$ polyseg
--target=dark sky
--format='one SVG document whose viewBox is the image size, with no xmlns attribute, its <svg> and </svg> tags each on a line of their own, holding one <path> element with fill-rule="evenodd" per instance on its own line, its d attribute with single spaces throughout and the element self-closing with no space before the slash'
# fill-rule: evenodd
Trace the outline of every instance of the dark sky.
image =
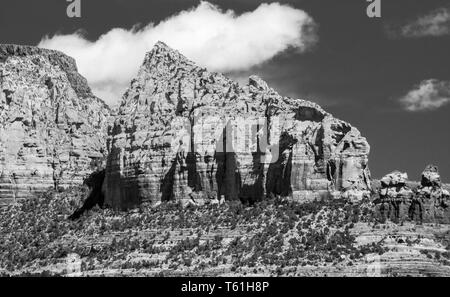
<svg viewBox="0 0 450 297">
<path fill-rule="evenodd" d="M 433 78 L 444 81 L 450 81 L 450 35 L 418 38 L 389 38 L 384 27 L 388 25 L 405 23 L 440 7 L 450 7 L 449 0 L 382 0 L 382 18 L 373 20 L 366 16 L 366 0 L 319 0 L 281 1 L 264 1 L 286 3 L 305 11 L 319 24 L 318 35 L 320 40 L 313 50 L 302 54 L 290 50 L 243 74 L 258 74 L 283 95 L 289 95 L 317 102 L 334 115 L 356 126 L 368 140 L 371 145 L 370 167 L 374 177 L 379 177 L 395 169 L 408 172 L 411 179 L 418 179 L 426 164 L 433 163 L 439 166 L 443 180 L 450 183 L 450 117 L 450 104 L 432 111 L 420 112 L 410 112 L 403 110 L 397 99 L 403 96 L 421 81 Z M 63 0 L 26 1 L 22 0 L 0 0 L 0 42 L 37 45 L 44 35 L 57 33 L 66 34 L 82 29 L 90 40 L 94 40 L 100 35 L 115 27 L 130 28 L 137 24 L 157 23 L 173 14 L 197 5 L 199 1 L 181 0 L 82 0 L 82 19 L 69 19 L 65 14 L 67 2 Z M 244 0 L 211 1 L 224 9 L 232 9 L 238 13 L 254 10 L 262 1 Z"/>
</svg>

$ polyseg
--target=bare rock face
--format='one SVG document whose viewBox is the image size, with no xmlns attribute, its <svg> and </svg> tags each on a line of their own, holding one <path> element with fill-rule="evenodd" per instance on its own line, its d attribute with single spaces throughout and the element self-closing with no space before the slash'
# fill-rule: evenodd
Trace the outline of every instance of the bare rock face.
<svg viewBox="0 0 450 297">
<path fill-rule="evenodd" d="M 450 223 L 450 193 L 443 188 L 439 172 L 437 166 L 432 165 L 428 165 L 423 172 L 421 178 L 421 184 L 418 189 L 416 198 L 414 199 L 413 208 L 415 217 L 427 221 L 433 221 L 433 220 L 444 223 Z"/>
<path fill-rule="evenodd" d="M 88 175 L 100 165 L 107 154 L 106 148 L 108 107 L 92 94 L 85 79 L 77 73 L 75 60 L 59 52 L 27 46 L 9 45 L 0 45 L 0 204 L 8 203 L 46 190 L 50 187 L 59 188 L 82 183 L 84 177 Z"/>
<path fill-rule="evenodd" d="M 394 201 L 407 199 L 411 199 L 414 193 L 410 188 L 405 185 L 408 179 L 407 173 L 403 173 L 398 171 L 394 171 L 381 179 L 381 183 L 380 198 L 386 201 Z"/>
<path fill-rule="evenodd" d="M 421 183 L 419 187 L 414 191 L 405 185 L 408 179 L 407 174 L 396 171 L 383 177 L 381 181 L 380 198 L 375 203 L 377 212 L 382 218 L 394 221 L 405 221 L 410 220 L 418 222 L 431 223 L 450 223 L 450 195 L 448 191 L 442 188 L 441 181 L 437 166 L 432 165 L 428 165 L 422 174 Z"/>
<path fill-rule="evenodd" d="M 383 218 L 395 221 L 399 220 L 402 218 L 408 218 L 412 199 L 414 195 L 414 193 L 406 184 L 408 177 L 407 173 L 403 173 L 398 171 L 395 171 L 381 178 L 381 188 L 379 194 L 380 198 L 377 202 L 376 209 Z"/>
<path fill-rule="evenodd" d="M 442 188 L 442 185 L 438 167 L 434 165 L 428 165 L 423 172 L 421 176 L 421 189 L 430 188 Z"/>
<path fill-rule="evenodd" d="M 360 199 L 370 191 L 370 174 L 368 168 L 369 145 L 356 128 L 335 118 L 316 104 L 303 100 L 280 96 L 262 80 L 255 76 L 250 77 L 247 85 L 242 87 L 221 74 L 209 72 L 190 61 L 179 53 L 160 42 L 146 56 L 143 64 L 124 96 L 114 123 L 110 128 L 111 148 L 106 171 L 106 204 L 116 208 L 129 208 L 144 202 L 156 203 L 171 200 L 197 204 L 227 200 L 258 201 L 269 195 L 291 196 L 297 200 L 316 199 L 351 191 L 348 197 Z"/>
</svg>

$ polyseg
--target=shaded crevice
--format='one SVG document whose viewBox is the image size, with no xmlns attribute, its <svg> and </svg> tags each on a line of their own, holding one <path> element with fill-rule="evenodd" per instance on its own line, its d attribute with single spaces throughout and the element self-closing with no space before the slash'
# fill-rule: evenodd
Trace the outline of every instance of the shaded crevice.
<svg viewBox="0 0 450 297">
<path fill-rule="evenodd" d="M 343 152 L 349 149 L 350 148 L 350 144 L 347 142 L 345 142 L 343 147 L 341 151 L 342 152 Z"/>
<path fill-rule="evenodd" d="M 335 180 L 336 170 L 336 162 L 333 160 L 329 160 L 327 164 L 327 178 L 329 181 L 333 181 Z"/>
<path fill-rule="evenodd" d="M 256 151 L 252 153 L 252 164 L 250 172 L 247 174 L 250 179 L 250 185 L 246 181 L 242 186 L 241 193 L 239 193 L 239 197 L 243 203 L 253 204 L 253 203 L 261 201 L 265 192 L 265 178 L 264 165 L 261 161 L 263 153 L 261 152 L 266 151 L 266 147 L 261 148 L 261 139 L 268 139 L 267 132 L 267 126 L 265 121 L 262 128 L 258 123 L 255 131 L 261 131 L 264 133 L 261 135 L 256 133 Z M 263 145 L 268 145 L 264 140 Z"/>
<path fill-rule="evenodd" d="M 6 103 L 8 105 L 10 105 L 12 101 L 12 95 L 14 92 L 10 90 L 5 89 L 4 91 L 3 89 L 4 95 L 5 93 Z"/>
<path fill-rule="evenodd" d="M 315 160 L 316 164 L 320 163 L 320 161 L 323 161 L 324 157 L 324 146 L 323 144 L 324 140 L 324 136 L 325 134 L 323 124 L 318 130 L 316 135 L 315 142 L 315 146 L 318 147 L 318 148 L 317 152 L 315 156 Z"/>
<path fill-rule="evenodd" d="M 198 172 L 197 167 L 197 162 L 199 158 L 199 157 L 198 153 L 190 152 L 188 152 L 186 160 L 188 177 L 187 175 L 187 184 L 193 191 L 197 192 L 202 190 L 201 182 L 201 178 Z"/>
<path fill-rule="evenodd" d="M 176 169 L 177 161 L 178 160 L 173 160 L 171 166 L 169 170 L 165 175 L 163 179 L 160 184 L 161 200 L 162 201 L 169 201 L 174 199 L 173 186 L 174 188 L 174 177 Z"/>
<path fill-rule="evenodd" d="M 235 200 L 239 199 L 240 188 L 242 184 L 241 174 L 237 167 L 237 163 L 236 156 L 235 152 L 227 152 L 226 150 L 227 132 L 226 128 L 224 128 L 220 137 L 222 141 L 222 152 L 218 152 L 216 149 L 215 157 L 217 161 L 216 181 L 218 188 L 218 197 L 224 196 L 226 200 Z"/>
<path fill-rule="evenodd" d="M 292 167 L 293 151 L 293 147 L 298 141 L 290 135 L 285 132 L 283 132 L 280 137 L 279 146 L 280 144 L 279 154 L 278 158 L 276 162 L 270 164 L 267 172 L 266 187 L 266 195 L 275 194 L 273 195 L 289 196 L 292 192 L 291 177 Z"/>
<path fill-rule="evenodd" d="M 201 178 L 198 172 L 197 163 L 200 159 L 200 155 L 196 152 L 195 145 L 195 134 L 192 128 L 191 130 L 190 137 L 190 149 L 186 157 L 186 162 L 188 174 L 187 180 L 187 184 L 193 191 L 197 192 L 202 190 L 201 182 Z M 194 123 L 193 110 L 191 110 L 189 117 L 190 123 L 190 127 L 194 127 Z"/>
<path fill-rule="evenodd" d="M 89 188 L 90 192 L 88 196 L 83 204 L 79 209 L 75 210 L 73 214 L 68 218 L 71 220 L 75 220 L 81 217 L 82 214 L 87 211 L 98 205 L 101 208 L 103 208 L 105 197 L 103 190 L 103 184 L 105 177 L 105 169 L 97 172 L 92 173 L 86 180 L 85 178 L 84 184 Z"/>
<path fill-rule="evenodd" d="M 303 121 L 322 122 L 325 116 L 324 114 L 315 108 L 309 107 L 300 107 L 296 112 L 295 119 L 298 121 Z"/>
<path fill-rule="evenodd" d="M 414 199 L 411 204 L 409 208 L 409 217 L 412 221 L 421 222 L 423 221 L 423 207 L 421 202 L 415 199 Z"/>
<path fill-rule="evenodd" d="M 346 135 L 351 131 L 351 126 L 347 124 L 337 125 L 333 124 L 332 126 L 331 124 L 331 130 L 335 132 L 332 137 L 334 138 L 337 144 L 340 143 L 345 136 Z"/>
</svg>

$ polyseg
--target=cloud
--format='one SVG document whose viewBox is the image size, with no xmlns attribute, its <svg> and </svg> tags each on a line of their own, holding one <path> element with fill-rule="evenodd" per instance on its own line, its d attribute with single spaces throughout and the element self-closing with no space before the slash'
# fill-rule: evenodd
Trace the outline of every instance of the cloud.
<svg viewBox="0 0 450 297">
<path fill-rule="evenodd" d="M 115 28 L 101 36 L 95 41 L 86 40 L 80 33 L 65 35 L 45 36 L 38 46 L 62 51 L 76 59 L 80 73 L 86 77 L 97 96 L 104 95 L 103 99 L 110 104 L 117 103 L 119 98 L 137 71 L 145 55 L 159 39 L 200 65 L 214 71 L 226 72 L 246 70 L 269 60 L 289 48 L 293 48 L 300 52 L 308 51 L 317 41 L 316 25 L 313 19 L 304 11 L 280 3 L 262 4 L 253 11 L 238 15 L 232 10 L 223 11 L 218 6 L 202 1 L 198 6 L 172 16 L 157 24 L 152 23 L 141 29 L 134 28 L 130 30 Z"/>
<path fill-rule="evenodd" d="M 450 9 L 446 8 L 439 8 L 423 16 L 419 17 L 415 20 L 391 31 L 390 34 L 397 37 L 416 38 L 424 37 L 428 36 L 435 37 L 447 35 L 450 35 Z"/>
<path fill-rule="evenodd" d="M 408 111 L 414 112 L 423 111 L 428 111 L 437 109 L 449 103 L 450 103 L 450 81 L 441 81 L 434 79 L 431 79 L 423 81 L 412 90 L 408 92 L 408 94 L 399 100 L 404 107 Z"/>
</svg>

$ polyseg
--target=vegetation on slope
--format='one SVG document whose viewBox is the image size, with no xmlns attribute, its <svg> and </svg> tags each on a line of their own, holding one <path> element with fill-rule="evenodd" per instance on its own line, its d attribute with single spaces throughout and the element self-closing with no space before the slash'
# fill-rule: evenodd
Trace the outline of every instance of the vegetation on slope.
<svg viewBox="0 0 450 297">
<path fill-rule="evenodd" d="M 68 255 L 75 253 L 80 256 L 82 272 L 104 269 L 133 269 L 137 271 L 146 270 L 164 275 L 176 272 L 199 275 L 211 269 L 222 267 L 224 271 L 235 273 L 242 271 L 283 275 L 289 267 L 332 265 L 344 262 L 349 265 L 368 254 L 381 254 L 385 251 L 380 244 L 358 245 L 350 231 L 357 222 L 377 223 L 369 204 L 353 205 L 338 200 L 300 204 L 285 199 L 275 198 L 248 207 L 238 202 L 231 202 L 221 205 L 182 208 L 176 203 L 166 203 L 154 208 L 144 205 L 139 208 L 125 212 L 94 209 L 75 222 L 66 219 L 80 203 L 85 194 L 81 188 L 75 188 L 59 193 L 49 191 L 40 197 L 28 200 L 2 210 L 0 214 L 0 267 L 5 273 L 37 271 L 63 263 Z"/>
</svg>

